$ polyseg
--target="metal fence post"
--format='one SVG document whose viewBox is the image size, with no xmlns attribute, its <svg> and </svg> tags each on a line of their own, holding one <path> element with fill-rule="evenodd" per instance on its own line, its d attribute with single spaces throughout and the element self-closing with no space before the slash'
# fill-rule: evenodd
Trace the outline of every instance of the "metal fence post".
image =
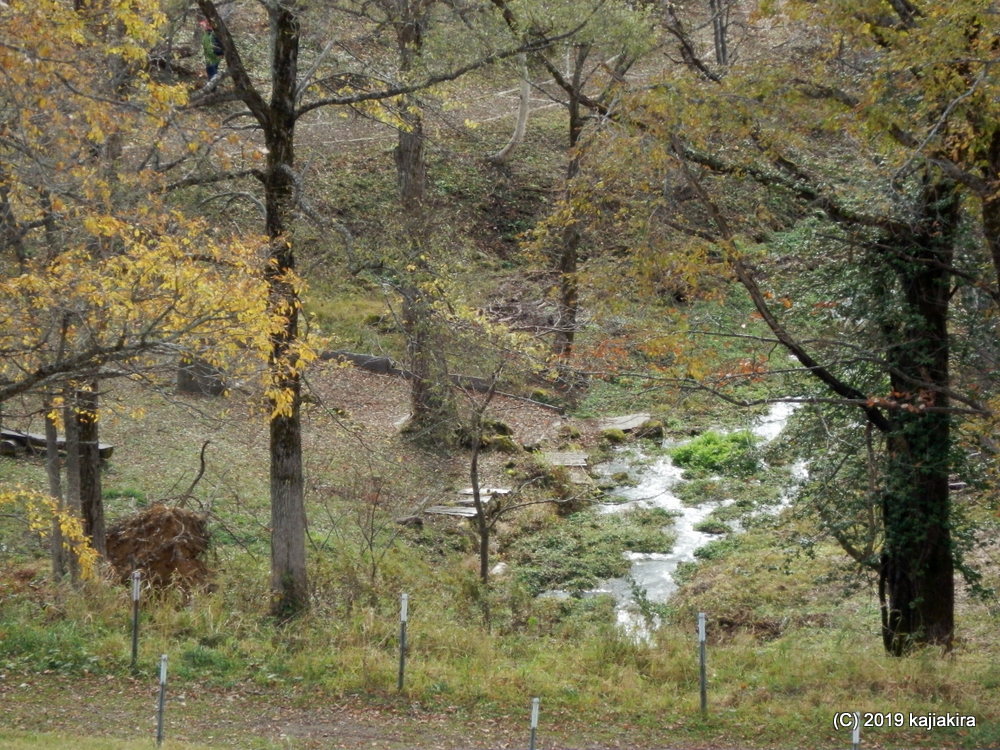
<svg viewBox="0 0 1000 750">
<path fill-rule="evenodd" d="M 700 709 L 703 718 L 707 716 L 707 682 L 706 659 L 706 617 L 705 613 L 698 613 L 698 620 L 699 659 L 700 663 Z"/>
<path fill-rule="evenodd" d="M 160 687 L 158 708 L 157 731 L 156 743 L 158 747 L 162 745 L 164 737 L 164 722 L 166 691 L 167 667 L 167 654 L 162 654 L 160 661 L 160 674 L 159 672 Z"/>
<path fill-rule="evenodd" d="M 130 665 L 132 672 L 136 671 L 137 666 L 139 627 L 139 607 L 141 576 L 140 570 L 136 570 L 132 574 L 132 630 L 131 653 L 131 661 Z"/>
<path fill-rule="evenodd" d="M 540 702 L 540 698 L 536 697 L 532 699 L 532 704 L 530 724 L 530 731 L 529 750 L 536 750 L 536 739 L 538 724 Z"/>
<path fill-rule="evenodd" d="M 401 596 L 400 619 L 399 658 L 399 664 L 397 686 L 398 691 L 402 691 L 404 683 L 405 665 L 406 660 L 407 642 L 408 599 L 408 594 L 404 593 Z"/>
</svg>

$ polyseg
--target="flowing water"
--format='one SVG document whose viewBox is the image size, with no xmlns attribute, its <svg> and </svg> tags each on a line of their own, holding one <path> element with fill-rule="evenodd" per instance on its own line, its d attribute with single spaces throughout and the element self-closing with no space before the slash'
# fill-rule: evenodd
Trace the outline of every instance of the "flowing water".
<svg viewBox="0 0 1000 750">
<path fill-rule="evenodd" d="M 632 564 L 629 577 L 606 580 L 594 593 L 609 593 L 616 598 L 619 623 L 628 631 L 642 637 L 646 632 L 645 624 L 634 606 L 633 585 L 643 590 L 649 602 L 666 602 L 678 587 L 672 576 L 680 563 L 695 560 L 695 551 L 718 536 L 698 531 L 694 528 L 714 510 L 732 501 L 707 502 L 691 507 L 684 505 L 673 490 L 682 479 L 683 469 L 674 465 L 669 455 L 656 458 L 649 466 L 642 468 L 635 486 L 617 488 L 612 492 L 626 501 L 601 506 L 605 512 L 619 512 L 638 507 L 656 507 L 665 509 L 675 515 L 673 531 L 677 539 L 670 554 L 626 553 Z M 778 402 L 752 425 L 751 430 L 764 444 L 773 440 L 779 435 L 796 405 Z M 597 468 L 605 476 L 628 470 L 635 458 L 623 456 Z M 805 474 L 804 464 L 796 464 L 792 469 L 793 478 L 800 480 Z"/>
</svg>

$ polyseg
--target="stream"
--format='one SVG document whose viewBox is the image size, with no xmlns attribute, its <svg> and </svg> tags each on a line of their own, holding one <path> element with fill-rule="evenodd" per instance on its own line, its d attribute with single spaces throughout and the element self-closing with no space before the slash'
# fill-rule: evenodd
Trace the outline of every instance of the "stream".
<svg viewBox="0 0 1000 750">
<path fill-rule="evenodd" d="M 634 605 L 632 583 L 644 590 L 649 602 L 660 603 L 667 601 L 678 587 L 672 576 L 680 563 L 694 560 L 696 550 L 719 536 L 698 531 L 694 528 L 717 508 L 727 505 L 732 501 L 706 502 L 696 506 L 685 506 L 672 490 L 682 479 L 683 469 L 674 465 L 671 456 L 659 456 L 649 465 L 640 469 L 635 486 L 616 488 L 610 492 L 626 501 L 599 506 L 604 512 L 616 513 L 639 507 L 659 507 L 676 515 L 672 531 L 677 537 L 671 553 L 665 554 L 625 553 L 632 564 L 629 577 L 606 580 L 593 593 L 610 594 L 615 597 L 618 623 L 628 632 L 640 637 L 648 636 L 643 618 Z M 777 403 L 751 425 L 750 430 L 764 445 L 778 437 L 797 404 Z M 596 468 L 602 475 L 609 476 L 628 470 L 635 460 L 634 454 L 624 454 Z M 792 466 L 792 476 L 798 482 L 805 474 L 805 464 L 797 464 Z M 790 498 L 787 492 L 782 504 L 767 512 L 778 512 Z"/>
</svg>

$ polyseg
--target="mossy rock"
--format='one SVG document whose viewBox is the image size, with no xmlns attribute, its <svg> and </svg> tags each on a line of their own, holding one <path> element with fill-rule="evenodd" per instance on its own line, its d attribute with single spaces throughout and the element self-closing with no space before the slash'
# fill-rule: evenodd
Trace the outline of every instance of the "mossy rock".
<svg viewBox="0 0 1000 750">
<path fill-rule="evenodd" d="M 724 500 L 729 489 L 729 485 L 719 478 L 708 477 L 684 481 L 675 486 L 674 491 L 685 506 L 696 506 L 706 502 L 719 502 Z"/>
<path fill-rule="evenodd" d="M 509 436 L 513 435 L 513 429 L 503 421 L 498 419 L 484 419 L 482 425 L 484 434 L 504 436 Z"/>
<path fill-rule="evenodd" d="M 662 421 L 655 419 L 651 419 L 635 430 L 635 436 L 639 438 L 653 440 L 663 440 L 666 434 L 666 428 Z"/>
<path fill-rule="evenodd" d="M 558 436 L 565 440 L 578 440 L 583 436 L 580 430 L 577 426 L 570 424 L 563 424 L 558 431 Z"/>
<path fill-rule="evenodd" d="M 373 329 L 379 333 L 385 334 L 398 332 L 400 328 L 394 316 L 387 314 L 372 313 L 365 316 L 363 320 L 364 325 Z"/>
<path fill-rule="evenodd" d="M 535 401 L 552 406 L 559 406 L 562 400 L 559 395 L 549 390 L 541 388 L 534 388 L 531 392 L 529 397 Z"/>
<path fill-rule="evenodd" d="M 612 445 L 619 445 L 624 443 L 628 440 L 625 432 L 620 429 L 613 428 L 602 431 L 601 436 L 602 441 Z"/>
<path fill-rule="evenodd" d="M 478 432 L 478 447 L 484 450 L 494 450 L 507 453 L 515 453 L 521 450 L 512 437 L 513 433 L 512 428 L 501 420 L 493 419 L 488 419 L 483 421 L 481 428 Z M 463 447 L 469 449 L 476 447 L 477 433 L 470 428 L 466 427 L 461 429 L 459 437 L 459 444 Z"/>
<path fill-rule="evenodd" d="M 629 498 L 619 495 L 605 495 L 601 500 L 601 504 L 614 505 L 622 505 L 631 502 Z"/>
<path fill-rule="evenodd" d="M 529 454 L 520 472 L 523 478 L 530 481 L 534 480 L 542 487 L 550 489 L 560 489 L 567 488 L 571 482 L 568 469 L 563 466 L 554 466 L 548 463 L 540 456 Z"/>
<path fill-rule="evenodd" d="M 513 439 L 510 435 L 504 434 L 498 434 L 484 439 L 484 449 L 510 454 L 519 453 L 522 449 Z"/>
</svg>

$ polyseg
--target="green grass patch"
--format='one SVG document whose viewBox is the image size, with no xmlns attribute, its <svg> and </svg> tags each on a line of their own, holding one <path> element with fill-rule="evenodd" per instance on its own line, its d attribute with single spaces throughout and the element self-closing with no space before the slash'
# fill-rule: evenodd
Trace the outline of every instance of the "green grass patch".
<svg viewBox="0 0 1000 750">
<path fill-rule="evenodd" d="M 694 525 L 694 530 L 704 533 L 716 535 L 728 534 L 731 530 L 730 526 L 710 516 Z"/>
<path fill-rule="evenodd" d="M 99 671 L 107 667 L 97 650 L 108 633 L 101 628 L 96 629 L 67 619 L 58 619 L 51 622 L 35 620 L 29 613 L 27 602 L 8 599 L 0 619 L 0 669 L 9 670 L 46 671 L 71 674 Z"/>
<path fill-rule="evenodd" d="M 90 738 L 73 735 L 54 733 L 34 733 L 4 730 L 0 727 L 0 745 L 6 750 L 64 750 L 71 747 L 75 750 L 151 750 L 157 746 L 154 739 L 139 740 L 135 739 L 128 740 L 108 738 Z M 220 746 L 169 740 L 162 746 L 170 750 L 207 750 Z"/>
</svg>

